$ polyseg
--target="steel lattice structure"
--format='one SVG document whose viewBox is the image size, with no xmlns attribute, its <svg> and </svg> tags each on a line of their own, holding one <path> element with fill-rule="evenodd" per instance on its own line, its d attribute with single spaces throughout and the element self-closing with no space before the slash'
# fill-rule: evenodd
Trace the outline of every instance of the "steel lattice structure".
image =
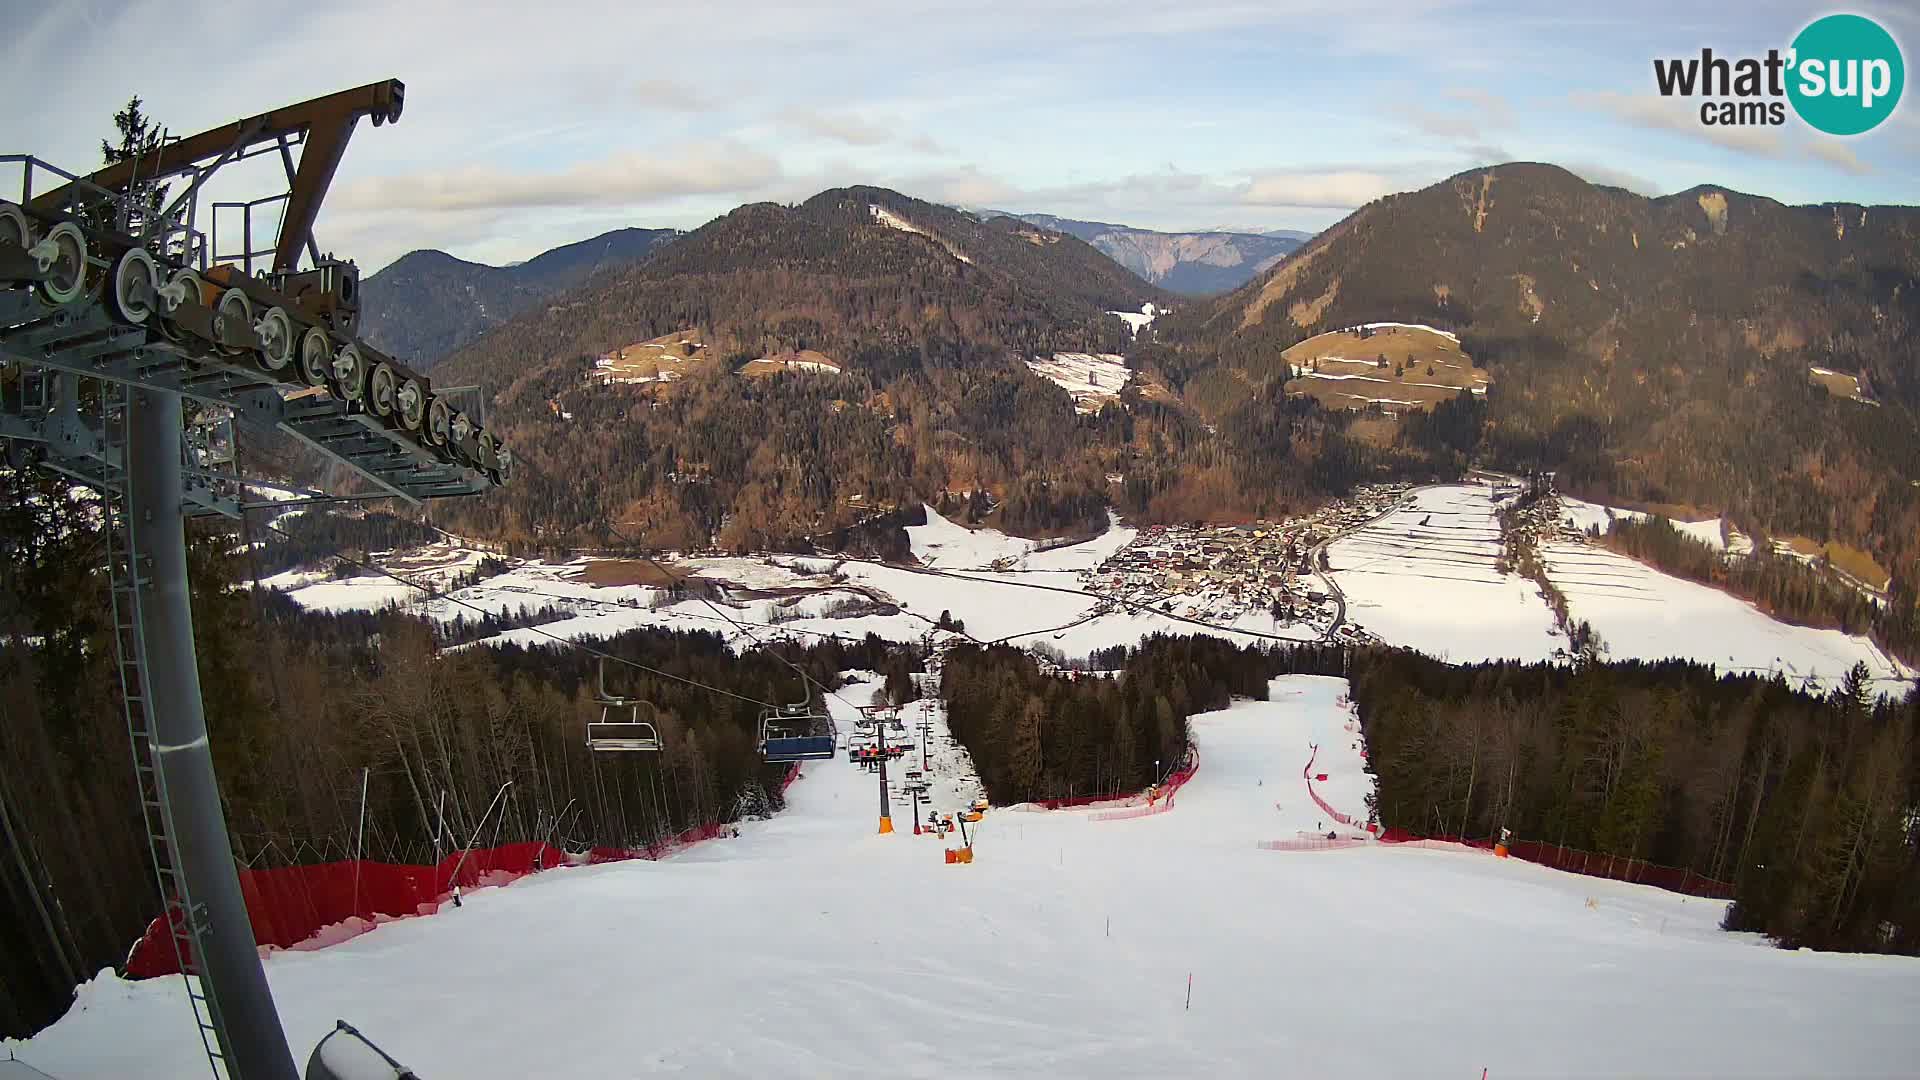
<svg viewBox="0 0 1920 1080">
<path fill-rule="evenodd" d="M 291 1080 L 296 1070 L 259 962 L 235 871 L 202 711 L 186 579 L 184 517 L 210 514 L 236 517 L 252 505 L 235 467 L 234 426 L 287 434 L 374 486 L 378 495 L 412 501 L 477 494 L 510 479 L 513 457 L 445 388 L 358 338 L 359 274 L 353 263 L 320 254 L 310 231 L 357 121 L 384 125 L 400 118 L 405 88 L 388 80 L 233 122 L 79 177 L 27 155 L 0 156 L 0 166 L 19 169 L 19 201 L 0 199 L 0 442 L 12 467 L 51 469 L 99 491 L 103 504 L 120 689 L 156 874 L 208 1060 L 216 1076 Z M 286 192 L 241 203 L 210 203 L 206 182 L 223 167 L 260 155 L 277 155 L 285 172 Z M 278 236 L 270 248 L 252 250 L 254 213 L 278 208 Z M 231 252 L 219 251 L 217 227 L 223 213 L 240 217 L 241 243 Z M 162 200 L 162 185 L 185 185 Z"/>
</svg>

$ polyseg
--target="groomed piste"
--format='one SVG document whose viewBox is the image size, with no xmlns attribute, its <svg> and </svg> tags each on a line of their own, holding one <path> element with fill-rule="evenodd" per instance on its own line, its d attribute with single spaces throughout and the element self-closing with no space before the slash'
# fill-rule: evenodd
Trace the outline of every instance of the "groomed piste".
<svg viewBox="0 0 1920 1080">
<path fill-rule="evenodd" d="M 323 951 L 272 954 L 266 967 L 292 1040 L 309 1046 L 347 1015 L 424 1076 L 1208 1076 L 1421 1077 L 1901 1075 L 1920 1057 L 1920 965 L 1910 958 L 1785 952 L 1717 928 L 1725 905 L 1455 849 L 1368 844 L 1330 851 L 1262 851 L 1260 842 L 1325 831 L 1325 814 L 1308 795 L 1301 770 L 1317 744 L 1315 790 L 1337 810 L 1363 818 L 1367 781 L 1337 678 L 1280 677 L 1267 699 L 1193 718 L 1200 767 L 1169 811 L 1132 820 L 1094 821 L 1095 811 L 989 812 L 978 826 L 972 865 L 945 865 L 942 839 L 913 836 L 898 802 L 895 834 L 875 835 L 876 779 L 842 759 L 806 764 L 785 812 L 662 861 L 552 870 L 467 896 L 464 907 L 388 924 Z M 191 1075 L 204 1065 L 177 978 L 128 983 L 105 973 L 82 988 L 79 1006 L 34 1040 L 5 1048 L 60 1077 Z M 938 800 L 967 799 L 966 763 L 932 710 Z M 840 692 L 858 705 L 879 687 L 863 678 Z"/>
</svg>

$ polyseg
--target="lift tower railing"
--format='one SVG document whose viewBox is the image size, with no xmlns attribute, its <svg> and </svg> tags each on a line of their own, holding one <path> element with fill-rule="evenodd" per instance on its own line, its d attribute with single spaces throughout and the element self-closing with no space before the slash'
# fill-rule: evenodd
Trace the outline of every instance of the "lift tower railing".
<svg viewBox="0 0 1920 1080">
<path fill-rule="evenodd" d="M 120 687 L 156 878 L 212 1073 L 241 1080 L 295 1080 L 296 1068 L 262 968 L 238 880 L 208 738 L 194 649 L 184 519 L 282 505 L 253 500 L 233 464 L 233 424 L 290 435 L 384 496 L 409 501 L 480 493 L 509 480 L 513 458 L 495 437 L 423 376 L 357 338 L 357 272 L 351 263 L 318 256 L 309 228 L 356 120 L 397 121 L 403 96 L 397 79 L 225 125 L 83 178 L 24 155 L 0 156 L 22 174 L 18 203 L 0 195 L 0 454 L 13 468 L 42 467 L 94 488 L 103 500 Z M 289 207 L 268 273 L 215 264 L 196 222 L 207 179 L 224 164 L 261 152 L 277 152 L 286 166 Z M 187 187 L 151 220 L 127 196 L 136 183 L 186 177 Z M 59 181 L 36 194 L 35 178 Z"/>
</svg>

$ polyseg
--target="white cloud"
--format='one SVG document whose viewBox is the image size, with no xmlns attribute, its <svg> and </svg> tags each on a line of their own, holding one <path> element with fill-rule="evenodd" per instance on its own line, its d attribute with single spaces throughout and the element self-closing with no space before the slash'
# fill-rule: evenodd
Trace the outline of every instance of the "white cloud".
<svg viewBox="0 0 1920 1080">
<path fill-rule="evenodd" d="M 914 196 L 971 208 L 1054 213 L 1065 217 L 1119 222 L 1145 228 L 1190 232 L 1222 220 L 1262 217 L 1264 226 L 1319 228 L 1346 212 L 1387 193 L 1424 186 L 1450 170 L 1433 162 L 1416 168 L 1377 169 L 1346 167 L 1328 170 L 1267 169 L 1248 174 L 1212 175 L 1173 168 L 1063 185 L 1024 186 L 974 165 L 915 173 L 884 175 L 871 180 Z"/>
<path fill-rule="evenodd" d="M 1504 97 L 1479 88 L 1459 87 L 1444 91 L 1440 101 L 1432 102 L 1439 107 L 1413 102 L 1402 104 L 1401 110 L 1406 120 L 1419 132 L 1444 138 L 1478 139 L 1487 130 L 1509 127 L 1513 121 L 1513 108 Z"/>
<path fill-rule="evenodd" d="M 905 146 L 918 152 L 932 154 L 941 152 L 939 145 L 927 136 L 905 133 L 903 124 L 896 119 L 876 119 L 850 112 L 789 106 L 776 114 L 774 120 L 784 128 L 797 131 L 818 139 L 856 147 Z"/>
<path fill-rule="evenodd" d="M 688 195 L 752 192 L 778 180 L 782 172 L 776 159 L 743 145 L 726 143 L 670 145 L 647 151 L 628 151 L 550 171 L 512 171 L 489 165 L 462 166 L 363 179 L 349 183 L 331 197 L 331 208 L 348 211 L 466 211 L 537 207 L 611 206 L 662 200 Z"/>
<path fill-rule="evenodd" d="M 701 113 L 715 109 L 719 103 L 717 99 L 708 95 L 685 81 L 661 78 L 640 78 L 631 85 L 632 96 L 642 105 L 667 111 Z"/>
<path fill-rule="evenodd" d="M 781 125 L 813 136 L 854 146 L 878 146 L 894 141 L 895 133 L 883 126 L 849 114 L 797 107 L 789 107 L 780 111 L 775 118 Z"/>
<path fill-rule="evenodd" d="M 1707 142 L 1737 152 L 1772 158 L 1783 157 L 1787 151 L 1785 141 L 1777 130 L 1766 127 L 1711 125 L 1701 124 L 1697 107 L 1684 101 L 1647 94 L 1625 94 L 1613 91 L 1586 92 L 1581 90 L 1570 95 L 1574 105 L 1607 114 L 1624 123 L 1637 127 L 1668 132 Z"/>
<path fill-rule="evenodd" d="M 1030 195 L 1001 178 L 991 175 L 973 164 L 955 168 L 914 173 L 898 177 L 891 184 L 899 190 L 916 198 L 971 208 L 1000 208 L 1009 204 L 1027 205 Z"/>
<path fill-rule="evenodd" d="M 1837 139 L 1814 137 L 1807 145 L 1808 152 L 1814 157 L 1852 175 L 1868 175 L 1874 171 L 1870 164 L 1861 159 L 1849 143 Z"/>
<path fill-rule="evenodd" d="M 1850 142 L 1815 134 L 1803 141 L 1789 142 L 1780 129 L 1771 127 L 1705 125 L 1699 122 L 1697 107 L 1675 99 L 1613 92 L 1577 92 L 1570 96 L 1576 105 L 1607 113 L 1633 126 L 1677 133 L 1740 153 L 1776 160 L 1815 159 L 1852 176 L 1873 175 L 1873 166 L 1861 158 Z"/>
<path fill-rule="evenodd" d="M 1489 126 L 1502 127 L 1510 125 L 1514 120 L 1511 104 L 1503 96 L 1478 88 L 1460 87 L 1447 90 L 1444 96 L 1455 101 L 1461 102 L 1477 111 Z"/>
<path fill-rule="evenodd" d="M 1350 209 L 1407 187 L 1406 183 L 1393 180 L 1381 172 L 1354 170 L 1326 171 L 1302 170 L 1274 170 L 1255 174 L 1240 194 L 1239 203 L 1250 206 L 1283 206 Z"/>
<path fill-rule="evenodd" d="M 1434 110 L 1415 104 L 1409 104 L 1404 107 L 1405 115 L 1415 129 L 1425 134 L 1450 138 L 1469 138 L 1478 136 L 1484 125 L 1479 117 L 1463 112 Z"/>
<path fill-rule="evenodd" d="M 1598 163 L 1581 161 L 1569 161 L 1564 163 L 1564 167 L 1588 182 L 1599 185 L 1618 187 L 1640 195 L 1651 196 L 1661 194 L 1660 185 L 1645 177 L 1630 171 Z"/>
</svg>

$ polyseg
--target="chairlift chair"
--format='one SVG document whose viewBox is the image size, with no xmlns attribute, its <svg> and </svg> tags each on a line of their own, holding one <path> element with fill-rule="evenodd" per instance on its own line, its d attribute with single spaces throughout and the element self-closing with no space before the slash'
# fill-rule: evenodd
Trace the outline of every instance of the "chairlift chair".
<svg viewBox="0 0 1920 1080">
<path fill-rule="evenodd" d="M 835 756 L 837 730 L 830 716 L 812 708 L 809 702 L 767 708 L 760 716 L 760 743 L 763 759 L 771 764 L 830 759 Z"/>
<path fill-rule="evenodd" d="M 626 752 L 657 752 L 663 749 L 657 726 L 658 710 L 652 703 L 642 699 L 621 697 L 608 693 L 605 683 L 605 660 L 600 663 L 596 698 L 602 709 L 600 721 L 589 720 L 586 726 L 586 746 L 593 751 Z"/>
</svg>

